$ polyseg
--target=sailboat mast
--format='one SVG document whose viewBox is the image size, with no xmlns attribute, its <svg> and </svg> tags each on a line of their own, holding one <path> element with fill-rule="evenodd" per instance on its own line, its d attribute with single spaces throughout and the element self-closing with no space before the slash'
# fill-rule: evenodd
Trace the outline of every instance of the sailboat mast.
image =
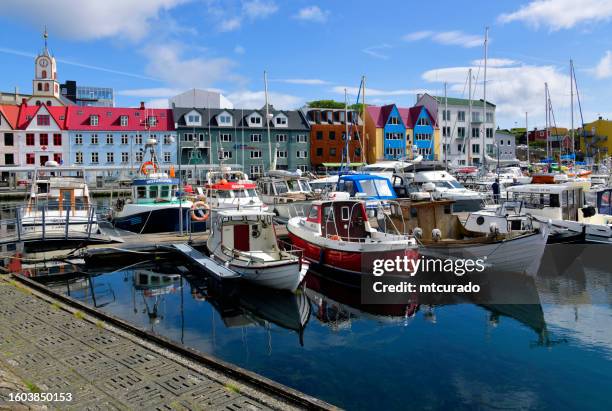
<svg viewBox="0 0 612 411">
<path fill-rule="evenodd" d="M 574 108 L 573 104 L 574 100 L 574 91 L 573 72 L 574 70 L 573 65 L 573 61 L 574 60 L 570 59 L 570 92 L 571 100 L 570 104 L 571 110 L 571 127 L 570 131 L 571 135 L 572 154 L 576 153 L 575 152 L 574 131 Z M 575 162 L 575 157 L 574 160 Z"/>
<path fill-rule="evenodd" d="M 550 157 L 549 146 L 548 130 L 549 120 L 548 116 L 549 116 L 548 95 L 548 86 L 546 82 L 545 83 L 545 127 L 546 147 L 546 151 L 547 159 L 551 158 Z"/>
<path fill-rule="evenodd" d="M 444 85 L 445 101 L 445 105 L 443 118 L 444 122 L 442 136 L 443 134 L 443 146 L 444 154 L 445 170 L 448 171 L 448 162 L 447 153 L 449 145 L 447 142 L 448 135 L 445 135 L 445 131 L 447 130 L 448 114 L 448 109 L 447 86 L 447 82 L 445 82 Z"/>
<path fill-rule="evenodd" d="M 269 113 L 268 92 L 267 71 L 264 71 L 264 81 L 265 103 L 265 107 L 267 134 L 268 145 L 269 155 L 269 164 L 270 170 L 275 170 L 275 161 L 273 158 L 271 141 L 270 128 L 269 121 L 270 123 Z"/>
<path fill-rule="evenodd" d="M 487 69 L 488 45 L 488 33 L 489 27 L 486 27 L 485 31 L 484 48 L 484 70 L 483 93 L 483 106 L 482 133 L 483 131 L 482 140 L 482 146 L 481 150 L 482 156 L 482 164 L 483 168 L 486 168 L 486 117 L 487 101 L 486 97 Z"/>
<path fill-rule="evenodd" d="M 526 112 L 525 115 L 525 125 L 526 133 L 527 151 L 527 164 L 531 163 L 530 162 L 530 157 L 529 138 L 528 119 L 528 112 Z"/>
<path fill-rule="evenodd" d="M 470 155 L 471 143 L 472 123 L 472 70 L 470 67 L 468 75 L 469 79 L 468 80 L 469 84 L 468 99 L 468 126 L 467 135 L 468 147 L 465 146 L 466 137 L 464 134 L 463 143 L 463 149 L 466 154 L 466 159 L 468 159 L 468 164 L 466 165 L 471 165 L 472 161 Z"/>
<path fill-rule="evenodd" d="M 349 140 L 350 141 L 349 131 L 348 118 L 348 99 L 347 90 L 345 87 L 344 91 L 345 97 L 344 121 L 345 119 L 345 149 L 347 169 L 349 169 L 350 165 Z"/>
<path fill-rule="evenodd" d="M 362 163 L 367 163 L 366 149 L 366 116 L 365 112 L 366 108 L 366 100 L 365 96 L 366 92 L 366 79 L 365 74 L 362 78 L 362 109 L 362 135 L 360 139 L 361 147 L 362 151 L 361 155 Z"/>
</svg>

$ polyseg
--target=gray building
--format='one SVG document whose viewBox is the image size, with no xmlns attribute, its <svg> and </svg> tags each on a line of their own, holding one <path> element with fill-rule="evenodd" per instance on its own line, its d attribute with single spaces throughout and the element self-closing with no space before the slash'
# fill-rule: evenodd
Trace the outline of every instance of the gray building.
<svg viewBox="0 0 612 411">
<path fill-rule="evenodd" d="M 495 133 L 495 148 L 492 156 L 496 161 L 499 149 L 499 159 L 503 161 L 504 160 L 516 160 L 516 142 L 515 135 L 509 132 L 501 131 L 497 130 Z"/>
<path fill-rule="evenodd" d="M 310 169 L 309 124 L 299 110 L 277 110 L 270 106 L 269 111 L 270 144 L 268 144 L 268 135 L 265 121 L 266 109 L 217 109 L 195 108 L 173 108 L 178 141 L 179 159 L 183 165 L 203 165 L 202 169 L 221 163 L 235 167 L 242 167 L 249 176 L 256 178 L 264 174 L 269 168 L 276 152 L 276 169 L 294 170 L 299 169 L 305 171 Z"/>
<path fill-rule="evenodd" d="M 106 87 L 82 86 L 77 85 L 77 81 L 69 80 L 60 85 L 60 90 L 61 96 L 69 100 L 73 103 L 80 106 L 109 107 L 114 107 L 114 93 L 112 88 Z"/>
</svg>

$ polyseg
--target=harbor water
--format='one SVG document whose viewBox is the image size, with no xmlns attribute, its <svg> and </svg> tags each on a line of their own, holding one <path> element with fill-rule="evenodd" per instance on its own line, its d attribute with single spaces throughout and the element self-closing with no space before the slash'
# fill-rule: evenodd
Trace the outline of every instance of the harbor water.
<svg viewBox="0 0 612 411">
<path fill-rule="evenodd" d="M 239 284 L 220 284 L 204 277 L 191 275 L 181 262 L 159 260 L 137 264 L 127 268 L 111 266 L 89 270 L 87 276 L 69 274 L 70 267 L 62 267 L 60 276 L 39 274 L 38 279 L 54 289 L 146 329 L 203 352 L 207 353 L 344 408 L 353 409 L 408 409 L 612 409 L 610 378 L 612 371 L 612 277 L 605 266 L 587 264 L 583 261 L 578 268 L 552 275 L 544 268 L 525 285 L 540 298 L 540 304 L 469 304 L 391 306 L 379 305 L 361 306 L 355 292 L 312 272 L 307 275 L 306 287 L 293 294 L 272 292 Z"/>
</svg>

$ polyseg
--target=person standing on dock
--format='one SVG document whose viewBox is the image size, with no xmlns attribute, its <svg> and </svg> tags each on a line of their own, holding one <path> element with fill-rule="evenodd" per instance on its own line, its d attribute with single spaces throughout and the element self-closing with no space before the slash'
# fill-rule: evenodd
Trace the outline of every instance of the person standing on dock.
<svg viewBox="0 0 612 411">
<path fill-rule="evenodd" d="M 495 204 L 499 204 L 500 193 L 500 189 L 499 180 L 500 179 L 496 178 L 494 183 L 492 184 L 493 198 Z"/>
</svg>

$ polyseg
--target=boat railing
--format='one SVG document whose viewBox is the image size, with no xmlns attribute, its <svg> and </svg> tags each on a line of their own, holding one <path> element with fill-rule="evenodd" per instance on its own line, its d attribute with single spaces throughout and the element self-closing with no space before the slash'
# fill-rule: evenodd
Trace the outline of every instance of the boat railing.
<svg viewBox="0 0 612 411">
<path fill-rule="evenodd" d="M 64 205 L 60 208 L 56 208 L 52 203 L 51 207 L 39 203 L 38 208 L 31 205 L 24 205 L 5 207 L 0 208 L 0 235 L 3 243 L 9 243 L 25 241 L 56 239 L 63 239 L 68 240 L 75 237 L 76 233 L 73 228 L 77 228 L 79 238 L 91 238 L 91 234 L 96 234 L 98 222 L 95 205 L 84 205 L 78 209 L 80 215 L 75 215 L 74 211 L 70 205 Z"/>
<path fill-rule="evenodd" d="M 304 250 L 301 248 L 296 246 L 289 242 L 277 238 L 277 244 L 280 251 L 286 253 L 295 257 L 299 259 L 300 265 L 300 270 L 302 264 L 303 258 L 303 254 Z"/>
</svg>

